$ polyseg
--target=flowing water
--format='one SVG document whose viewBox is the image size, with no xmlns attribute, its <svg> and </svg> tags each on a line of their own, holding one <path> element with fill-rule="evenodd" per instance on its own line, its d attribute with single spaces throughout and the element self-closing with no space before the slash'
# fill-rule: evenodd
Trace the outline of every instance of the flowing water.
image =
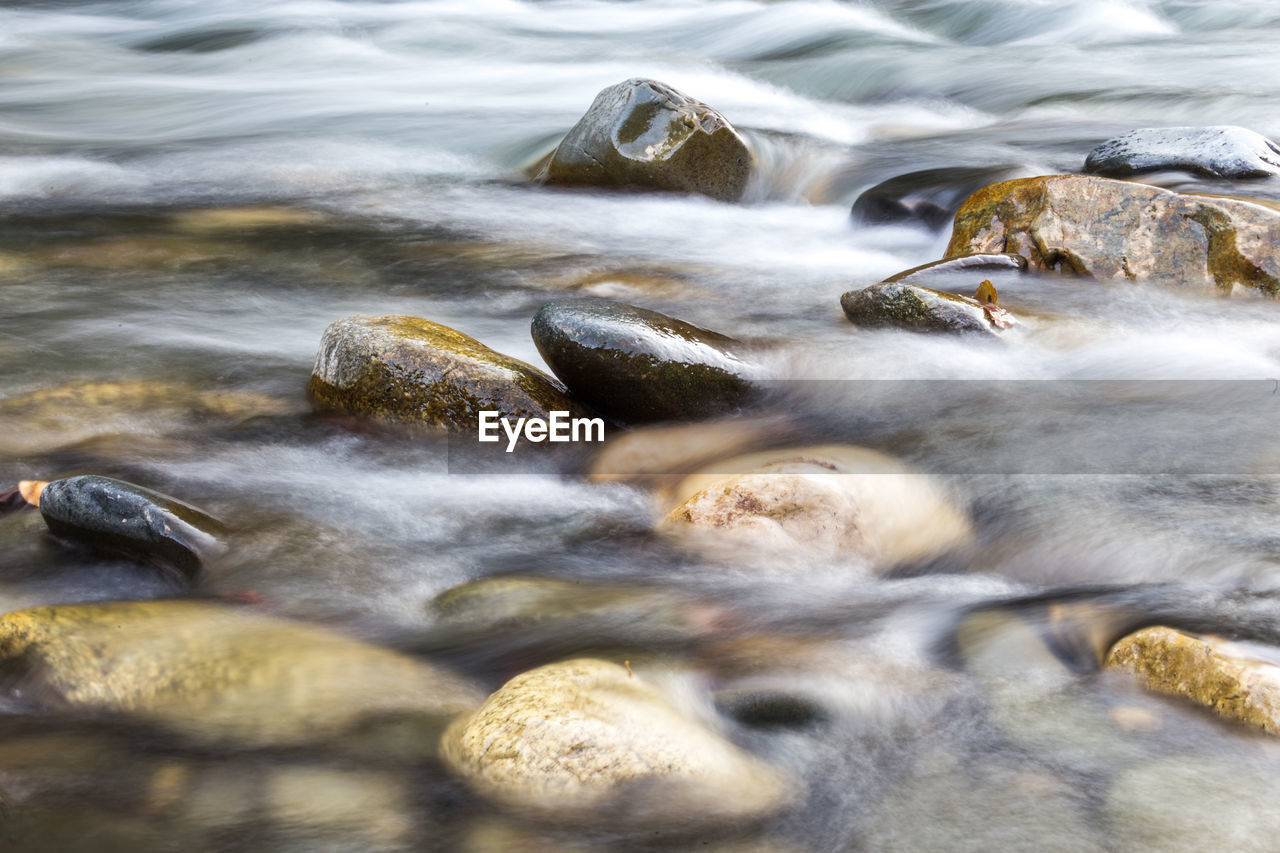
<svg viewBox="0 0 1280 853">
<path fill-rule="evenodd" d="M 89 471 L 141 483 L 210 510 L 236 530 L 236 550 L 201 581 L 200 595 L 254 594 L 269 609 L 435 658 L 493 688 L 524 668 L 575 653 L 653 655 L 678 700 L 796 778 L 794 804 L 774 819 L 696 838 L 732 850 L 1274 849 L 1280 751 L 1267 739 L 1048 652 L 1042 641 L 1064 599 L 1084 624 L 1165 617 L 1218 633 L 1273 643 L 1280 563 L 1274 381 L 1280 371 L 1274 302 L 1034 276 L 1004 284 L 1001 302 L 1037 318 L 1010 346 L 852 327 L 840 314 L 840 293 L 941 256 L 947 232 L 852 221 L 849 207 L 862 191 L 892 176 L 927 168 L 1005 166 L 1027 175 L 1078 170 L 1092 146 L 1133 126 L 1232 123 L 1280 137 L 1280 10 L 1262 0 L 888 0 L 433 1 L 5 2 L 0 14 L 0 398 L 0 461 L 0 485 Z M 778 380 L 775 398 L 806 439 L 874 445 L 938 475 L 976 522 L 974 547 L 879 579 L 849 561 L 797 559 L 762 568 L 682 551 L 653 535 L 650 495 L 634 486 L 590 484 L 574 471 L 461 466 L 445 444 L 311 415 L 304 391 L 323 328 L 345 314 L 407 313 L 442 322 L 540 367 L 528 320 L 543 301 L 577 293 L 615 297 L 763 345 Z M 589 827 L 524 826 L 429 767 L 405 768 L 314 752 L 195 751 L 138 727 L 6 704 L 0 722 L 0 818 L 15 849 L 370 850 L 691 849 L 695 841 L 617 833 L 607 815 Z M 654 77 L 717 107 L 753 140 L 763 164 L 741 206 L 683 197 L 555 191 L 524 183 L 520 172 L 552 148 L 602 88 L 630 77 Z M 38 514 L 0 516 L 0 611 L 47 603 L 174 596 L 179 590 L 144 567 L 71 549 L 44 536 Z M 443 628 L 428 602 L 465 581 L 512 573 L 617 588 L 616 609 L 496 635 Z M 821 711 L 802 725 L 749 725 L 713 709 L 711 690 L 751 688 L 804 697 Z M 711 618 L 674 638 L 652 624 L 653 590 Z M 1276 198 L 1273 181 L 1218 185 L 1165 175 L 1170 185 Z"/>
</svg>

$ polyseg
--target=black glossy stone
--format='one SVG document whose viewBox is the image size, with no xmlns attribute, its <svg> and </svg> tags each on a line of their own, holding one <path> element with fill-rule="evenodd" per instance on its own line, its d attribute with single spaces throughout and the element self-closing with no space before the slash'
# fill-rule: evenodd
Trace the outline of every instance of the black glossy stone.
<svg viewBox="0 0 1280 853">
<path fill-rule="evenodd" d="M 749 379 L 755 368 L 741 356 L 742 344 L 736 340 L 653 311 L 603 299 L 576 298 L 547 303 L 534 315 L 531 336 L 545 361 L 576 397 L 615 420 L 633 423 L 697 419 L 734 411 L 749 401 L 754 391 Z"/>
<path fill-rule="evenodd" d="M 938 231 L 949 225 L 955 213 L 966 198 L 981 187 L 1009 177 L 1018 170 L 1015 166 L 979 167 L 954 167 L 927 169 L 895 176 L 862 192 L 852 205 L 851 214 L 855 221 L 870 224 L 918 223 Z"/>
<path fill-rule="evenodd" d="M 176 570 L 189 579 L 197 577 L 205 563 L 225 551 L 223 525 L 198 509 L 173 498 L 130 483 L 94 475 L 84 475 L 52 481 L 40 497 L 40 511 L 49 530 L 57 536 L 80 542 L 95 548 L 142 558 Z"/>
<path fill-rule="evenodd" d="M 715 692 L 714 699 L 717 710 L 745 725 L 755 728 L 800 728 L 826 721 L 828 716 L 824 709 L 807 697 L 772 689 L 727 689 Z"/>
</svg>

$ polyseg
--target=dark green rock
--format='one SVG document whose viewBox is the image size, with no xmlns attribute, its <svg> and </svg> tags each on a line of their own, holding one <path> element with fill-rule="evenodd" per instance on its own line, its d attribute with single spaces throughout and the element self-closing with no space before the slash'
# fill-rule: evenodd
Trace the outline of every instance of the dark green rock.
<svg viewBox="0 0 1280 853">
<path fill-rule="evenodd" d="M 145 558 L 176 569 L 189 578 L 197 577 L 203 565 L 225 551 L 223 524 L 197 509 L 174 498 L 129 483 L 100 476 L 84 475 L 50 482 L 40 497 L 40 512 L 50 531 L 57 536 L 83 543 L 95 548 Z"/>
<path fill-rule="evenodd" d="M 457 431 L 476 430 L 480 410 L 498 411 L 502 417 L 547 417 L 550 411 L 568 411 L 571 416 L 586 416 L 586 412 L 566 396 L 562 385 L 530 365 L 490 349 L 478 341 L 451 328 L 417 317 L 393 315 L 380 317 L 354 316 L 331 323 L 323 337 L 309 385 L 310 398 L 318 408 L 343 411 L 380 420 Z"/>
<path fill-rule="evenodd" d="M 752 169 L 752 155 L 746 141 L 718 111 L 654 80 L 630 79 L 601 91 L 586 113 L 556 148 L 543 176 L 547 184 L 639 189 L 701 194 L 722 201 L 738 201 L 744 193 Z"/>
<path fill-rule="evenodd" d="M 980 304 L 971 299 L 903 282 L 883 282 L 864 289 L 846 292 L 840 299 L 845 314 L 852 323 L 866 327 L 897 327 L 921 331 L 933 331 L 998 336 L 999 332 L 992 324 Z"/>
<path fill-rule="evenodd" d="M 555 301 L 542 306 L 533 319 L 531 336 L 546 362 L 576 397 L 609 416 L 632 423 L 696 419 L 732 411 L 749 401 L 753 390 L 749 380 L 754 368 L 737 353 L 743 347 L 738 341 L 656 312 L 608 300 L 581 298 Z"/>
<path fill-rule="evenodd" d="M 1146 128 L 1138 129 L 1106 141 L 1090 152 L 1085 163 L 1085 172 L 1111 177 L 1121 177 L 1163 170 L 1181 170 L 1212 178 L 1238 179 L 1263 178 L 1280 174 L 1280 146 L 1260 134 L 1242 127 L 1226 126 Z"/>
</svg>

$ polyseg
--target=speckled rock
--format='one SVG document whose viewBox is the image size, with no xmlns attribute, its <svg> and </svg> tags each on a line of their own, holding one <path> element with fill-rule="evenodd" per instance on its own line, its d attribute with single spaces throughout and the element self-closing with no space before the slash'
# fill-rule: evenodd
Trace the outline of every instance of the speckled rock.
<svg viewBox="0 0 1280 853">
<path fill-rule="evenodd" d="M 665 496 L 670 509 L 659 523 L 659 530 L 680 542 L 721 557 L 757 561 L 767 559 L 857 558 L 881 568 L 923 559 L 970 541 L 971 523 L 936 481 L 892 458 L 861 447 L 821 446 L 766 451 L 721 461 L 683 480 Z"/>
<path fill-rule="evenodd" d="M 226 551 L 226 530 L 220 522 L 196 508 L 176 499 L 126 482 L 90 474 L 52 481 L 43 490 L 39 499 L 40 512 L 50 531 L 57 536 L 83 543 L 97 549 L 139 557 L 175 569 L 190 580 L 196 578 L 204 565 Z"/>
<path fill-rule="evenodd" d="M 1257 288 L 1270 295 L 1280 294 L 1280 212 L 1247 201 L 1181 194 L 1140 184 L 1088 176 L 1048 176 L 1003 182 L 986 187 L 969 198 L 958 212 L 946 257 L 1003 252 L 1019 253 L 1035 270 L 1059 270 L 1097 279 L 1149 280 L 1185 286 L 1216 287 L 1229 292 L 1236 285 Z"/>
<path fill-rule="evenodd" d="M 1085 172 L 1112 177 L 1120 177 L 1162 170 L 1182 170 L 1213 178 L 1240 179 L 1267 177 L 1280 174 L 1280 147 L 1262 135 L 1243 127 L 1225 125 L 1218 126 L 1146 128 L 1134 130 L 1105 142 L 1090 152 L 1085 162 Z"/>
<path fill-rule="evenodd" d="M 1003 331 L 994 325 L 981 304 L 975 299 L 902 282 L 884 282 L 863 289 L 846 292 L 841 298 L 841 306 L 847 318 L 856 325 L 870 328 L 893 327 L 921 331 L 948 332 L 998 338 Z"/>
<path fill-rule="evenodd" d="M 602 90 L 586 113 L 558 146 L 544 172 L 547 184 L 654 190 L 701 194 L 722 201 L 739 201 L 751 175 L 752 157 L 748 143 L 719 112 L 660 82 L 643 79 L 631 79 Z"/>
<path fill-rule="evenodd" d="M 515 677 L 491 696 L 477 711 L 452 723 L 441 742 L 441 755 L 447 767 L 470 787 L 501 805 L 557 821 L 596 821 L 611 827 L 670 829 L 672 824 L 735 823 L 774 812 L 788 800 L 788 784 L 782 775 L 676 708 L 640 671 L 631 676 L 622 666 L 595 659 L 580 659 L 545 666 Z"/>
<path fill-rule="evenodd" d="M 1131 673 L 1147 688 L 1160 693 L 1182 696 L 1198 704 L 1211 708 L 1222 717 L 1244 723 L 1280 735 L 1280 649 L 1269 649 L 1188 634 L 1171 628 L 1157 626 L 1140 630 L 1122 639 L 1114 645 L 1106 659 L 1107 668 Z"/>
<path fill-rule="evenodd" d="M 564 394 L 563 386 L 534 367 L 490 349 L 478 341 L 451 328 L 409 315 L 353 316 L 334 322 L 326 330 L 314 365 L 309 388 L 310 397 L 317 408 L 343 411 L 380 420 L 457 431 L 476 429 L 480 410 L 497 410 L 504 417 L 547 417 L 549 411 L 567 411 L 576 418 L 588 414 Z"/>
<path fill-rule="evenodd" d="M 756 369 L 741 353 L 744 346 L 734 339 L 692 325 L 660 313 L 604 299 L 579 298 L 547 302 L 534 316 L 531 329 L 534 342 L 545 361 L 576 397 L 609 416 L 631 423 L 696 419 L 731 412 L 748 402 L 753 394 L 750 379 Z"/>
<path fill-rule="evenodd" d="M 11 612 L 0 617 L 0 661 L 21 662 L 22 678 L 7 687 L 19 690 L 26 701 L 49 707 L 126 716 L 148 721 L 203 743 L 256 747 L 327 744 L 351 731 L 392 721 L 419 720 L 424 730 L 438 732 L 450 717 L 473 708 L 483 699 L 465 681 L 430 665 L 320 628 L 264 615 L 248 609 L 203 601 L 167 600 L 40 607 Z M 417 746 L 425 757 L 434 754 L 435 741 L 427 735 Z"/>
</svg>

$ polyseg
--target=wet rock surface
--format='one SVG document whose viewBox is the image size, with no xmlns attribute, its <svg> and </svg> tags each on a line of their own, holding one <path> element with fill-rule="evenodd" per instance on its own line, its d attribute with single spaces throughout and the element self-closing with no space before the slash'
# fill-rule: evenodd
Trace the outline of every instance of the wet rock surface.
<svg viewBox="0 0 1280 853">
<path fill-rule="evenodd" d="M 1211 178 L 1234 179 L 1263 178 L 1280 174 L 1280 146 L 1262 135 L 1243 127 L 1225 125 L 1221 126 L 1147 128 L 1138 129 L 1106 141 L 1090 152 L 1085 162 L 1085 172 L 1111 177 L 1122 177 L 1164 170 L 1183 170 Z"/>
<path fill-rule="evenodd" d="M 324 334 L 311 377 L 309 395 L 319 409 L 343 411 L 379 420 L 446 430 L 475 430 L 481 410 L 497 410 L 501 417 L 547 417 L 550 411 L 568 411 L 574 416 L 585 416 L 583 409 L 566 396 L 560 384 L 528 364 L 492 350 L 465 334 L 425 319 L 401 315 L 377 317 L 353 316 L 332 323 Z"/>
<path fill-rule="evenodd" d="M 601 821 L 618 826 L 666 833 L 683 825 L 705 825 L 754 819 L 778 809 L 789 798 L 785 777 L 674 706 L 640 673 L 632 674 L 619 665 L 596 659 L 580 659 L 534 669 L 509 681 L 472 714 L 452 724 L 442 740 L 441 755 L 449 769 L 474 790 L 508 807 L 559 821 Z"/>
<path fill-rule="evenodd" d="M 176 499 L 127 482 L 94 475 L 85 475 L 49 482 L 40 495 L 38 505 L 46 525 L 54 535 L 109 552 L 117 552 L 155 562 L 176 570 L 188 579 L 196 579 L 205 565 L 225 552 L 228 547 L 228 532 L 222 523 L 197 508 Z"/>
<path fill-rule="evenodd" d="M 928 169 L 896 176 L 865 190 L 852 205 L 851 215 L 856 222 L 871 224 L 918 223 L 939 231 L 949 225 L 956 211 L 967 197 L 982 187 L 1017 175 L 1016 167 L 997 166 L 993 167 L 977 166 Z"/>
<path fill-rule="evenodd" d="M 882 568 L 906 561 L 922 559 L 967 542 L 971 534 L 969 521 L 934 480 L 892 458 L 861 447 L 817 446 L 766 451 L 723 460 L 684 479 L 666 496 L 670 508 L 659 523 L 659 530 L 676 540 L 724 558 L 817 556 L 861 560 Z"/>
<path fill-rule="evenodd" d="M 0 659 L 21 674 L 8 687 L 19 690 L 24 701 L 43 708 L 119 716 L 153 723 L 199 743 L 256 748 L 322 743 L 341 749 L 338 739 L 380 724 L 417 723 L 423 734 L 411 744 L 419 756 L 434 755 L 435 743 L 429 732 L 438 732 L 452 715 L 474 708 L 482 697 L 462 679 L 423 662 L 320 628 L 257 613 L 247 608 L 200 601 L 171 600 L 36 607 L 0 616 Z M 356 739 L 356 743 L 376 745 L 376 739 Z"/>
<path fill-rule="evenodd" d="M 1229 291 L 1236 286 L 1255 288 L 1272 296 L 1280 292 L 1280 212 L 1241 200 L 1180 194 L 1140 184 L 1093 177 L 1067 175 L 1023 179 L 991 185 L 971 196 L 959 211 L 945 258 L 987 253 L 1017 253 L 1035 270 L 1056 270 L 1088 278 L 1148 281 Z"/>
<path fill-rule="evenodd" d="M 1150 627 L 1127 636 L 1115 644 L 1106 658 L 1106 668 L 1132 674 L 1146 688 L 1163 694 L 1180 696 L 1211 709 L 1221 717 L 1261 729 L 1272 734 L 1280 734 L 1280 649 L 1256 647 L 1231 642 L 1218 638 L 1202 637 L 1165 627 Z"/>
<path fill-rule="evenodd" d="M 653 311 L 609 300 L 584 298 L 560 300 L 543 305 L 534 316 L 531 329 L 534 342 L 546 362 L 577 398 L 616 420 L 633 423 L 704 418 L 733 411 L 748 403 L 754 394 L 750 380 L 757 370 L 740 353 L 746 348 L 737 340 Z"/>
<path fill-rule="evenodd" d="M 718 111 L 658 81 L 637 78 L 620 83 L 601 91 L 589 109 L 558 146 L 546 168 L 544 181 L 552 185 L 648 190 L 701 194 L 723 202 L 741 199 L 751 173 L 752 156 L 746 140 Z"/>
<path fill-rule="evenodd" d="M 904 283 L 919 286 L 926 286 L 938 281 L 951 281 L 963 276 L 966 281 L 972 281 L 975 288 L 985 278 L 1007 274 L 1019 274 L 1027 270 L 1027 260 L 1019 255 L 999 253 L 995 254 L 978 254 L 962 256 L 931 262 L 899 272 L 885 279 L 885 283 Z"/>
<path fill-rule="evenodd" d="M 994 325 L 984 306 L 975 299 L 899 281 L 882 283 L 860 290 L 850 291 L 841 296 L 841 306 L 847 318 L 856 325 L 873 328 L 887 327 L 999 337 L 1002 330 Z"/>
</svg>

